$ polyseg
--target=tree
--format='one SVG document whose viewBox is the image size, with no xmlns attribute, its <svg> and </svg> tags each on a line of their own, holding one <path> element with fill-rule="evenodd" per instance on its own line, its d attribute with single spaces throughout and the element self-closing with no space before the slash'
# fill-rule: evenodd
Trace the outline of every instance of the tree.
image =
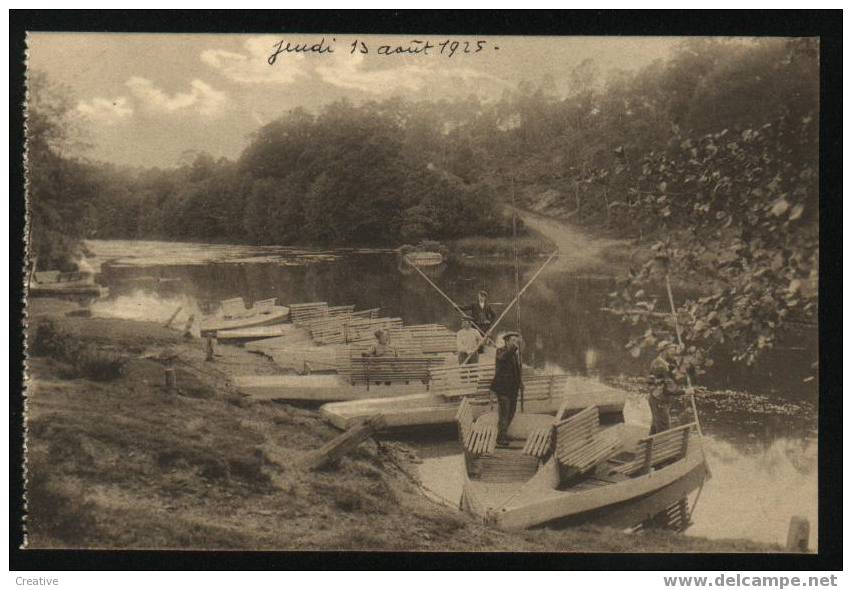
<svg viewBox="0 0 852 590">
<path fill-rule="evenodd" d="M 29 247 L 31 256 L 38 257 L 38 267 L 42 269 L 75 269 L 82 252 L 81 246 L 91 219 L 90 208 L 95 195 L 95 187 L 89 169 L 71 155 L 80 145 L 80 135 L 74 124 L 72 101 L 66 90 L 51 84 L 45 75 L 35 71 L 29 76 L 28 89 L 26 139 L 26 167 Z"/>
</svg>

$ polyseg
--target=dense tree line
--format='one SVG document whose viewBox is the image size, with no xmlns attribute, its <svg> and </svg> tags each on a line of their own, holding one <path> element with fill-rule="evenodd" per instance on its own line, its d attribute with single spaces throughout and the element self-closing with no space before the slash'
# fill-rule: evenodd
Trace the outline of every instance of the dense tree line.
<svg viewBox="0 0 852 590">
<path fill-rule="evenodd" d="M 266 244 L 398 244 L 473 235 L 509 235 L 511 225 L 501 205 L 515 196 L 520 204 L 635 238 L 655 254 L 614 294 L 614 307 L 628 310 L 645 331 L 629 345 L 637 354 L 664 338 L 673 338 L 672 326 L 659 319 L 667 301 L 660 296 L 660 270 L 704 281 L 702 298 L 679 303 L 683 334 L 698 357 L 720 344 L 732 348 L 736 357 L 750 362 L 790 324 L 816 321 L 818 238 L 818 195 L 819 47 L 815 39 L 717 40 L 686 39 L 672 55 L 639 71 L 602 75 L 590 59 L 564 73 L 561 92 L 554 78 L 525 83 L 493 100 L 411 101 L 398 98 L 360 104 L 337 102 L 313 113 L 298 108 L 259 129 L 235 162 L 197 152 L 172 169 L 129 170 L 68 159 L 52 144 L 60 142 L 33 122 L 61 118 L 61 110 L 30 104 L 30 181 L 34 239 L 37 252 L 61 250 L 79 236 L 252 242 Z M 50 232 L 58 218 L 68 222 L 72 209 L 80 211 L 70 232 Z"/>
<path fill-rule="evenodd" d="M 260 128 L 236 162 L 200 153 L 180 167 L 167 170 L 124 171 L 102 167 L 97 181 L 102 185 L 99 213 L 93 220 L 94 234 L 100 237 L 122 237 L 250 242 L 259 244 L 390 245 L 427 238 L 442 239 L 473 235 L 506 235 L 511 228 L 490 186 L 480 182 L 468 182 L 421 159 L 417 139 L 406 135 L 407 127 L 387 104 L 368 104 L 357 107 L 345 101 L 329 105 L 315 116 L 299 108 Z"/>
</svg>

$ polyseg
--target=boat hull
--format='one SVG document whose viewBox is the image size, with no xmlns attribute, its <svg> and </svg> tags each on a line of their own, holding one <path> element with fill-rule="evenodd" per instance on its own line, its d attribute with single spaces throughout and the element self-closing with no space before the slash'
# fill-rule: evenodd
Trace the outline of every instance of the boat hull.
<svg viewBox="0 0 852 590">
<path fill-rule="evenodd" d="M 321 374 L 311 375 L 279 375 L 243 376 L 233 378 L 233 384 L 238 391 L 256 400 L 300 401 L 321 403 L 350 400 L 360 400 L 369 398 L 409 396 L 425 391 L 425 385 L 421 383 L 394 383 L 390 385 L 380 384 L 373 384 L 368 388 L 362 385 L 353 386 L 336 375 Z"/>
<path fill-rule="evenodd" d="M 217 341 L 224 343 L 238 344 L 260 340 L 279 337 L 295 338 L 297 335 L 301 336 L 301 330 L 292 324 L 286 323 L 276 323 L 224 330 L 216 330 L 216 337 Z"/>
<path fill-rule="evenodd" d="M 289 316 L 289 308 L 285 306 L 277 306 L 269 313 L 261 313 L 241 318 L 228 319 L 220 318 L 214 318 L 201 322 L 201 336 L 216 336 L 219 331 L 242 329 L 261 326 L 266 326 L 284 322 Z"/>
<path fill-rule="evenodd" d="M 519 530 L 552 523 L 564 522 L 585 517 L 589 520 L 597 522 L 593 517 L 596 512 L 602 512 L 608 508 L 620 510 L 621 514 L 608 520 L 601 515 L 601 523 L 611 526 L 637 518 L 633 525 L 642 521 L 641 515 L 653 509 L 656 504 L 648 503 L 642 508 L 642 501 L 676 483 L 685 480 L 704 479 L 706 468 L 703 453 L 699 445 L 695 445 L 684 458 L 663 468 L 613 484 L 580 491 L 544 489 L 532 494 L 517 493 L 517 497 L 504 505 L 494 506 L 485 495 L 488 486 L 477 485 L 466 473 L 461 504 L 464 510 L 487 523 L 504 530 Z M 639 506 L 634 515 L 630 517 L 631 505 L 634 501 Z M 548 463 L 541 468 L 548 469 Z"/>
<path fill-rule="evenodd" d="M 106 289 L 96 284 L 82 283 L 63 283 L 31 284 L 28 289 L 28 297 L 69 297 L 73 298 L 86 297 L 91 297 L 96 298 L 106 293 Z"/>
</svg>

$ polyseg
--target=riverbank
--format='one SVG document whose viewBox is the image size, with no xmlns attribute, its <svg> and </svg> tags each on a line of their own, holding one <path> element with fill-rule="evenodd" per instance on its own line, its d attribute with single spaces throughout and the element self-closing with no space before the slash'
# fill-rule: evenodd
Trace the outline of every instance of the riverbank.
<svg viewBox="0 0 852 590">
<path fill-rule="evenodd" d="M 50 321 L 61 341 L 79 343 L 98 354 L 121 358 L 120 375 L 85 374 L 59 354 L 30 358 L 27 407 L 28 491 L 28 547 L 317 550 L 358 549 L 445 551 L 569 551 L 710 552 L 773 551 L 779 548 L 746 541 L 717 541 L 653 531 L 633 535 L 588 527 L 561 531 L 541 530 L 510 534 L 487 528 L 454 509 L 424 497 L 415 474 L 416 452 L 406 445 L 391 441 L 367 441 L 332 470 L 307 472 L 297 467 L 299 460 L 337 434 L 314 409 L 269 402 L 251 403 L 229 385 L 232 375 L 273 373 L 278 370 L 269 360 L 235 347 L 219 346 L 214 363 L 205 362 L 200 340 L 184 340 L 179 333 L 152 322 L 67 316 L 77 305 L 43 298 L 29 303 L 30 343 L 39 326 Z M 166 391 L 163 375 L 166 361 L 174 365 L 179 394 Z"/>
</svg>

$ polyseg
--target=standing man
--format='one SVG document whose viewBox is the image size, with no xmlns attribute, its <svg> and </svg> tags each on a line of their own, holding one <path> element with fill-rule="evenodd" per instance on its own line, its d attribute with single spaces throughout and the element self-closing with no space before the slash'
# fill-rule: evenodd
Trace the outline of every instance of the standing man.
<svg viewBox="0 0 852 590">
<path fill-rule="evenodd" d="M 522 378 L 522 367 L 520 353 L 521 335 L 516 332 L 509 332 L 503 335 L 504 345 L 496 350 L 495 374 L 490 387 L 491 392 L 497 397 L 498 405 L 498 432 L 497 445 L 503 447 L 508 446 L 509 442 L 507 432 L 516 411 L 518 396 L 524 389 Z"/>
<path fill-rule="evenodd" d="M 462 326 L 456 336 L 456 341 L 459 365 L 466 364 L 477 364 L 479 355 L 477 348 L 480 336 L 479 332 L 472 326 L 470 317 L 464 316 L 462 319 Z"/>
<path fill-rule="evenodd" d="M 470 315 L 474 325 L 483 335 L 488 332 L 495 320 L 496 314 L 488 303 L 488 293 L 484 290 L 480 290 L 478 294 L 477 302 L 471 305 L 470 310 Z M 478 352 L 481 353 L 484 351 L 484 347 L 480 346 Z"/>
<path fill-rule="evenodd" d="M 669 341 L 663 341 L 658 346 L 659 355 L 653 360 L 650 367 L 649 384 L 652 389 L 649 395 L 648 400 L 652 416 L 652 422 L 649 435 L 653 435 L 671 429 L 671 405 L 675 398 L 685 393 L 679 382 L 680 376 L 677 371 L 678 367 L 677 359 L 678 345 Z"/>
</svg>

